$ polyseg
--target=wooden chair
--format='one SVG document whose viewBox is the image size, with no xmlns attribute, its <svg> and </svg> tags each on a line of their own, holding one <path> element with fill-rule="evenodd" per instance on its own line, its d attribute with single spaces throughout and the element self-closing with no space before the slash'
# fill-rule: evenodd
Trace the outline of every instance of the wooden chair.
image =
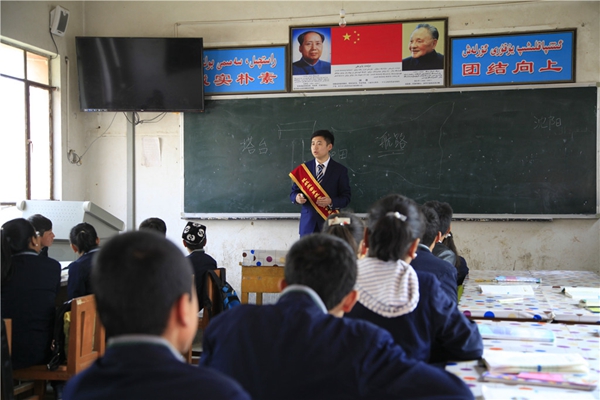
<svg viewBox="0 0 600 400">
<path fill-rule="evenodd" d="M 252 266 L 242 266 L 242 277 L 240 302 L 247 305 L 248 301 L 249 293 L 256 293 L 256 304 L 260 305 L 263 301 L 263 293 L 280 293 L 279 283 L 284 276 L 284 268 L 277 266 L 268 266 L 264 267 Z"/>
<path fill-rule="evenodd" d="M 205 309 L 203 313 L 202 317 L 198 317 L 198 329 L 204 331 L 208 325 L 211 319 L 210 315 L 214 315 L 216 309 L 215 298 L 219 298 L 216 295 L 218 289 L 208 274 L 206 275 L 207 282 L 207 295 L 213 304 L 213 308 L 210 313 Z M 186 359 L 188 363 L 192 363 L 198 359 L 201 352 L 194 352 L 191 345 L 190 349 L 183 355 Z M 225 268 L 217 268 L 214 272 L 219 278 L 225 274 L 220 273 Z M 202 299 L 198 299 L 199 302 L 202 302 Z"/>
<path fill-rule="evenodd" d="M 105 352 L 105 332 L 96 311 L 94 294 L 73 299 L 71 306 L 71 321 L 69 331 L 67 363 L 52 371 L 48 370 L 47 365 L 38 365 L 13 371 L 13 378 L 20 380 L 32 380 L 36 382 L 36 389 L 34 393 L 44 398 L 46 381 L 51 380 L 65 381 L 86 368 Z"/>
<path fill-rule="evenodd" d="M 18 396 L 26 400 L 39 400 L 39 396 L 32 395 L 34 396 L 23 397 L 22 395 L 29 392 L 33 393 L 35 389 L 35 383 L 32 381 L 14 383 L 12 373 L 12 364 L 10 360 L 10 355 L 12 340 L 12 319 L 2 319 L 2 378 L 0 395 L 0 399 L 4 400 L 13 399 Z"/>
</svg>

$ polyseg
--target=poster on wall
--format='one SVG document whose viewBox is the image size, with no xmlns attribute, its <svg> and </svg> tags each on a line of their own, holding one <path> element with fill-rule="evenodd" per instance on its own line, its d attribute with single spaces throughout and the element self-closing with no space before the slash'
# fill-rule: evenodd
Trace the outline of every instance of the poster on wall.
<svg viewBox="0 0 600 400">
<path fill-rule="evenodd" d="M 555 82 L 575 82 L 575 29 L 565 31 L 537 32 L 522 34 L 491 35 L 481 36 L 457 37 L 450 38 L 451 67 L 450 80 L 450 86 L 478 85 L 525 84 Z"/>
<path fill-rule="evenodd" d="M 287 91 L 287 64 L 286 60 L 287 45 L 279 46 L 249 47 L 214 49 L 204 49 L 204 86 L 206 95 L 252 93 L 283 92 Z"/>
<path fill-rule="evenodd" d="M 355 89 L 368 89 L 445 86 L 447 19 L 340 26 L 310 26 L 290 28 L 290 69 L 292 80 L 292 91 L 309 91 Z"/>
</svg>

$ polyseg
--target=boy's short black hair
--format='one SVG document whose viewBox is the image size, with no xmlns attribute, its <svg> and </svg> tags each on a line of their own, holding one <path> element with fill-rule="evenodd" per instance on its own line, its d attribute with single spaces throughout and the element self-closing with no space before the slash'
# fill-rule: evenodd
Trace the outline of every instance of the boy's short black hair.
<svg viewBox="0 0 600 400">
<path fill-rule="evenodd" d="M 331 144 L 332 146 L 334 145 L 334 141 L 335 139 L 333 133 L 332 133 L 328 130 L 319 130 L 314 132 L 311 136 L 311 142 L 314 137 L 319 137 L 319 136 L 324 138 L 327 144 Z"/>
<path fill-rule="evenodd" d="M 296 284 L 308 286 L 319 295 L 328 310 L 332 309 L 340 303 L 347 294 L 351 292 L 356 282 L 357 272 L 356 255 L 345 241 L 334 236 L 321 233 L 316 233 L 303 237 L 295 243 L 287 253 L 284 270 L 285 279 L 288 285 Z"/>
<path fill-rule="evenodd" d="M 449 203 L 437 201 L 433 201 L 429 201 L 423 204 L 428 206 L 433 207 L 437 213 L 440 221 L 439 230 L 444 236 L 449 230 L 452 222 L 453 210 Z"/>
<path fill-rule="evenodd" d="M 150 217 L 152 218 L 148 218 L 141 222 L 139 228 L 140 230 L 145 229 L 151 230 L 162 233 L 164 235 L 166 235 L 167 229 L 166 224 L 162 219 L 154 217 Z"/>
<path fill-rule="evenodd" d="M 421 237 L 421 242 L 429 248 L 433 242 L 436 238 L 439 231 L 440 221 L 437 213 L 435 209 L 427 205 L 421 205 L 421 211 L 425 218 L 426 222 L 425 230 L 422 239 Z"/>
<path fill-rule="evenodd" d="M 93 262 L 91 281 L 96 299 L 98 313 L 109 337 L 127 334 L 138 334 L 161 335 L 165 331 L 172 306 L 185 293 L 192 295 L 192 268 L 188 260 L 172 242 L 152 232 L 138 231 L 125 233 L 111 238 L 99 251 Z"/>
<path fill-rule="evenodd" d="M 47 231 L 52 230 L 52 224 L 51 220 L 47 218 L 40 214 L 34 214 L 27 219 L 34 227 L 37 232 L 41 236 Z"/>
</svg>

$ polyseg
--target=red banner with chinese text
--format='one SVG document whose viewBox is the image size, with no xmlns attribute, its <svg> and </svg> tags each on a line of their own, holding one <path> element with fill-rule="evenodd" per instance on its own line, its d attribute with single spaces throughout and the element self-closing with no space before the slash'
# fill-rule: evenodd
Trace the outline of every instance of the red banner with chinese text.
<svg viewBox="0 0 600 400">
<path fill-rule="evenodd" d="M 317 181 L 315 177 L 312 175 L 307 166 L 303 163 L 294 169 L 289 175 L 294 182 L 302 191 L 310 203 L 324 220 L 330 215 L 338 213 L 338 211 L 327 207 L 320 207 L 316 202 L 319 197 L 330 197 Z"/>
<path fill-rule="evenodd" d="M 402 62 L 402 24 L 384 24 L 336 27 L 331 28 L 331 40 L 332 54 L 331 65 L 380 63 L 397 62 Z"/>
</svg>

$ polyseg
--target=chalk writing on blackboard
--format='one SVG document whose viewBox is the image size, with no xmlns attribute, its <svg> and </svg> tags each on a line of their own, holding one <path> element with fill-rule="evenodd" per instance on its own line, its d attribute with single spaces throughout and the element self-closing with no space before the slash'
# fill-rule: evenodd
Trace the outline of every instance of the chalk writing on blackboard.
<svg viewBox="0 0 600 400">
<path fill-rule="evenodd" d="M 556 127 L 560 127 L 562 124 L 561 118 L 553 116 L 545 116 L 539 117 L 533 116 L 534 122 L 534 130 L 539 128 L 542 129 L 547 129 L 551 131 L 553 126 Z"/>
</svg>

